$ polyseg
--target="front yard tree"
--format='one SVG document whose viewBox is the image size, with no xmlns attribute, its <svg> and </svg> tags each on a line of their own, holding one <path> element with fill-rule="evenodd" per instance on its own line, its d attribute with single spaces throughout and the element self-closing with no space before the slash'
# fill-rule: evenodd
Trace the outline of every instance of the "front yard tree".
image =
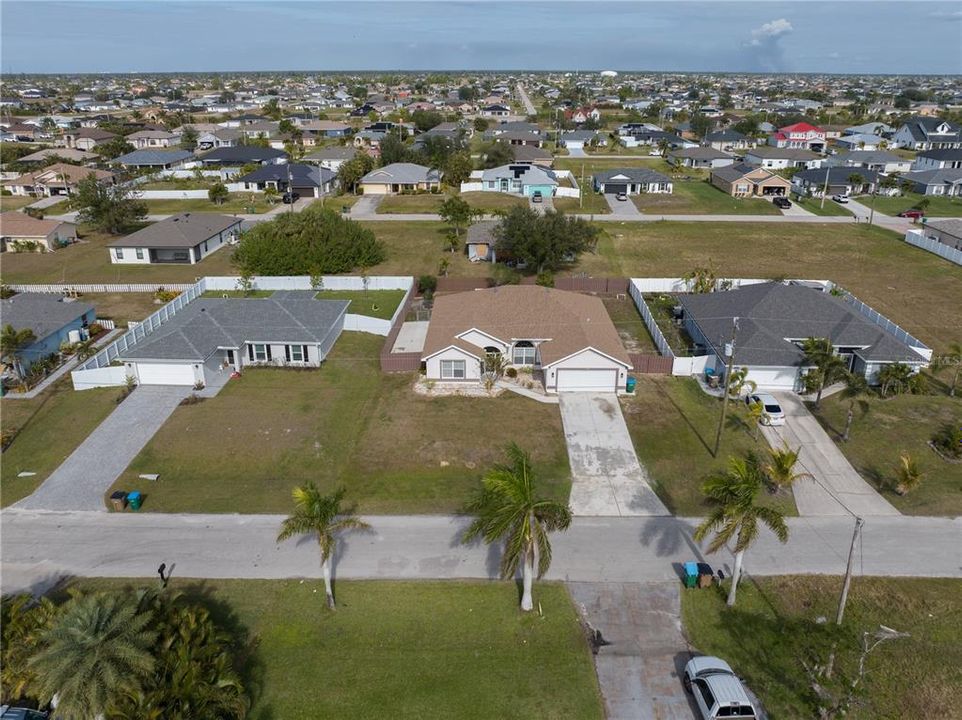
<svg viewBox="0 0 962 720">
<path fill-rule="evenodd" d="M 122 136 L 118 136 L 95 146 L 94 151 L 98 155 L 105 160 L 110 160 L 120 156 L 134 151 L 135 147 Z"/>
<path fill-rule="evenodd" d="M 506 449 L 507 463 L 498 465 L 488 471 L 482 479 L 482 490 L 475 499 L 466 505 L 464 511 L 476 517 L 463 535 L 463 542 L 467 543 L 481 537 L 487 544 L 504 542 L 500 573 L 503 580 L 513 577 L 521 564 L 523 580 L 522 611 L 533 610 L 532 586 L 535 567 L 539 580 L 548 571 L 551 560 L 551 548 L 548 533 L 568 529 L 572 517 L 570 507 L 537 495 L 537 481 L 528 454 L 513 442 Z"/>
<path fill-rule="evenodd" d="M 770 457 L 764 468 L 765 475 L 776 492 L 782 489 L 791 487 L 797 480 L 804 478 L 812 478 L 811 474 L 804 472 L 796 472 L 795 468 L 799 460 L 801 447 L 794 450 L 785 442 L 781 448 L 775 448 L 770 451 Z"/>
<path fill-rule="evenodd" d="M 192 151 L 196 149 L 199 135 L 196 129 L 188 125 L 183 131 L 181 135 L 180 145 L 183 149 Z"/>
<path fill-rule="evenodd" d="M 210 201 L 218 205 L 222 205 L 229 197 L 229 193 L 227 187 L 222 182 L 218 182 L 211 186 L 208 192 L 208 196 Z"/>
<path fill-rule="evenodd" d="M 788 538 L 788 530 L 783 514 L 772 508 L 760 506 L 756 501 L 763 486 L 763 474 L 755 454 L 751 453 L 744 457 L 731 457 L 727 472 L 709 478 L 703 485 L 703 494 L 716 507 L 694 532 L 695 541 L 701 542 L 710 534 L 715 534 L 706 551 L 713 554 L 734 539 L 734 566 L 727 602 L 728 607 L 734 606 L 745 552 L 757 539 L 760 521 L 771 529 L 783 544 Z"/>
<path fill-rule="evenodd" d="M 9 361 L 17 377 L 23 379 L 23 370 L 19 352 L 37 340 L 33 330 L 29 328 L 17 329 L 10 324 L 6 324 L 0 335 L 0 355 Z"/>
<path fill-rule="evenodd" d="M 473 169 L 473 163 L 469 153 L 465 151 L 451 153 L 447 158 L 442 167 L 444 175 L 445 182 L 452 187 L 459 187 L 461 183 L 468 181 Z"/>
<path fill-rule="evenodd" d="M 556 272 L 576 261 L 581 254 L 594 250 L 599 232 L 597 227 L 580 218 L 570 217 L 550 211 L 541 215 L 526 206 L 512 208 L 493 230 L 496 241 L 496 249 L 499 255 L 524 261 L 537 275 L 547 271 Z"/>
<path fill-rule="evenodd" d="M 865 395 L 869 392 L 869 388 L 868 383 L 864 376 L 854 373 L 848 373 L 845 379 L 846 386 L 841 395 L 850 402 L 847 409 L 846 422 L 842 438 L 843 443 L 849 440 L 851 427 L 854 419 L 855 406 L 861 397 Z"/>
<path fill-rule="evenodd" d="M 146 204 L 134 198 L 133 190 L 122 184 L 110 184 L 99 182 L 92 173 L 77 183 L 77 189 L 72 198 L 73 205 L 79 210 L 78 219 L 100 231 L 112 234 L 122 233 L 132 225 L 145 219 L 148 211 Z"/>
<path fill-rule="evenodd" d="M 442 202 L 438 209 L 438 214 L 442 220 L 449 225 L 455 237 L 460 238 L 461 234 L 471 223 L 478 213 L 471 205 L 461 198 L 456 196 L 451 196 Z"/>
<path fill-rule="evenodd" d="M 847 366 L 844 360 L 835 353 L 831 340 L 827 338 L 818 338 L 810 337 L 803 341 L 802 348 L 805 354 L 805 359 L 814 366 L 805 376 L 806 387 L 810 391 L 816 392 L 815 407 L 819 408 L 823 392 L 825 387 L 845 378 L 848 372 Z"/>
<path fill-rule="evenodd" d="M 493 141 L 486 146 L 482 151 L 482 169 L 489 169 L 509 164 L 514 161 L 514 153 L 510 145 L 501 142 Z"/>
<path fill-rule="evenodd" d="M 348 510 L 342 509 L 341 505 L 346 491 L 342 487 L 330 495 L 322 495 L 314 483 L 310 482 L 305 485 L 294 489 L 293 494 L 295 508 L 292 514 L 284 520 L 276 542 L 280 542 L 296 535 L 311 534 L 316 535 L 321 555 L 321 566 L 329 608 L 335 609 L 335 601 L 331 584 L 331 557 L 336 548 L 337 538 L 340 533 L 351 530 L 369 529 L 369 525 Z"/>
<path fill-rule="evenodd" d="M 352 159 L 341 164 L 338 170 L 337 176 L 342 192 L 355 192 L 357 185 L 362 177 L 374 169 L 374 162 L 373 158 L 365 153 L 357 153 Z"/>
</svg>

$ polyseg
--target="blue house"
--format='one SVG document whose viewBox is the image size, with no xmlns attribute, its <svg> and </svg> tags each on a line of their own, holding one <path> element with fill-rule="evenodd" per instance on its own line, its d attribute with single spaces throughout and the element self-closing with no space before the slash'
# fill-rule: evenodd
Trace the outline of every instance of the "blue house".
<svg viewBox="0 0 962 720">
<path fill-rule="evenodd" d="M 59 351 L 62 344 L 70 341 L 70 331 L 78 331 L 81 337 L 86 338 L 89 325 L 95 321 L 96 313 L 94 306 L 84 302 L 74 301 L 56 295 L 33 293 L 22 293 L 0 301 L 0 314 L 3 326 L 11 325 L 17 330 L 29 328 L 36 338 L 34 342 L 20 351 L 17 356 L 24 372 L 35 362 Z"/>
<path fill-rule="evenodd" d="M 550 170 L 528 164 L 512 164 L 485 170 L 481 173 L 482 191 L 487 192 L 499 192 L 523 195 L 529 197 L 539 192 L 543 197 L 552 197 L 559 184 L 554 173 Z"/>
</svg>

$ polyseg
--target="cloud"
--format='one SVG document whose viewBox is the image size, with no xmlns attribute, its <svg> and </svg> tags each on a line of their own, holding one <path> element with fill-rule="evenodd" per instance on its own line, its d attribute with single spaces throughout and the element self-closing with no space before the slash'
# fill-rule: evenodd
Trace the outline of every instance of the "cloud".
<svg viewBox="0 0 962 720">
<path fill-rule="evenodd" d="M 962 10 L 952 11 L 941 10 L 929 13 L 929 17 L 951 21 L 962 22 Z"/>
<path fill-rule="evenodd" d="M 788 70 L 787 64 L 781 44 L 781 39 L 794 31 L 791 22 L 784 18 L 778 18 L 751 30 L 750 39 L 743 43 L 748 70 L 758 72 L 782 72 Z"/>
<path fill-rule="evenodd" d="M 792 25 L 786 18 L 780 18 L 764 24 L 760 27 L 752 30 L 750 44 L 753 46 L 758 46 L 775 41 L 778 38 L 793 31 Z"/>
</svg>

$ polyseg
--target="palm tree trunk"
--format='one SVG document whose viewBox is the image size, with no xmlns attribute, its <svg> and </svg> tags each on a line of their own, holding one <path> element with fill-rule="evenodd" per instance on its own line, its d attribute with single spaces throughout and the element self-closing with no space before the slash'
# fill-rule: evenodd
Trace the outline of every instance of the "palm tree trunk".
<svg viewBox="0 0 962 720">
<path fill-rule="evenodd" d="M 820 382 L 818 390 L 816 396 L 815 402 L 814 404 L 816 409 L 820 409 L 820 403 L 824 387 L 824 380 Z"/>
<path fill-rule="evenodd" d="M 525 551 L 522 561 L 523 591 L 521 603 L 521 609 L 527 612 L 533 609 L 532 589 L 534 556 L 532 548 Z"/>
<path fill-rule="evenodd" d="M 957 365 L 953 378 L 953 381 L 949 393 L 950 397 L 955 397 L 956 392 L 956 388 L 961 371 L 962 373 L 962 368 Z"/>
<path fill-rule="evenodd" d="M 744 550 L 740 550 L 735 553 L 734 560 L 734 567 L 732 575 L 732 580 L 730 589 L 726 603 L 728 607 L 734 606 L 736 599 L 737 586 L 740 579 L 743 556 L 744 556 Z"/>
<path fill-rule="evenodd" d="M 328 607 L 331 609 L 335 609 L 335 602 L 332 589 L 331 580 L 331 575 L 330 558 L 323 558 L 321 566 L 324 581 Z"/>
<path fill-rule="evenodd" d="M 847 413 L 845 429 L 842 438 L 843 442 L 847 442 L 849 439 L 850 429 L 853 421 L 854 413 L 853 408 L 850 404 L 850 406 Z"/>
</svg>

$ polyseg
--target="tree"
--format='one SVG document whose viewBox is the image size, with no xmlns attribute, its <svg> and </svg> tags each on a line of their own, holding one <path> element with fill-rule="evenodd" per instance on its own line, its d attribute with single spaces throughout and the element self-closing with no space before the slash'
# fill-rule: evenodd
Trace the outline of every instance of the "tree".
<svg viewBox="0 0 962 720">
<path fill-rule="evenodd" d="M 464 151 L 451 154 L 447 159 L 443 166 L 444 180 L 449 185 L 456 188 L 469 179 L 473 168 L 473 164 L 469 152 Z"/>
<path fill-rule="evenodd" d="M 896 477 L 895 491 L 900 495 L 904 495 L 919 486 L 923 480 L 924 474 L 920 469 L 914 458 L 908 453 L 902 453 L 898 464 L 895 471 Z"/>
<path fill-rule="evenodd" d="M 845 427 L 842 438 L 842 442 L 848 442 L 851 428 L 854 418 L 854 413 L 855 405 L 859 398 L 869 392 L 869 387 L 867 381 L 863 375 L 852 373 L 848 373 L 845 378 L 846 386 L 841 395 L 850 402 L 847 411 Z"/>
<path fill-rule="evenodd" d="M 861 194 L 866 179 L 859 173 L 850 173 L 847 177 L 847 182 L 852 188 L 852 195 Z"/>
<path fill-rule="evenodd" d="M 331 585 L 331 566 L 330 559 L 336 547 L 338 535 L 345 531 L 363 529 L 368 529 L 369 525 L 347 510 L 343 510 L 341 506 L 346 490 L 342 487 L 330 495 L 322 495 L 314 483 L 310 482 L 305 485 L 294 489 L 293 494 L 295 508 L 292 514 L 283 521 L 277 542 L 281 542 L 296 535 L 316 534 L 321 554 L 321 565 L 328 605 L 330 609 L 335 609 L 335 601 Z"/>
<path fill-rule="evenodd" d="M 530 456 L 516 444 L 512 443 L 506 449 L 507 463 L 497 465 L 486 473 L 482 479 L 482 488 L 477 497 L 465 505 L 465 512 L 476 516 L 461 539 L 466 544 L 480 537 L 486 543 L 504 542 L 500 570 L 502 579 L 512 578 L 521 564 L 523 579 L 522 611 L 533 610 L 532 590 L 533 574 L 537 567 L 537 578 L 542 578 L 549 568 L 552 556 L 548 532 L 567 530 L 571 521 L 571 509 L 566 505 L 538 496 L 537 478 L 531 465 Z"/>
<path fill-rule="evenodd" d="M 390 134 L 381 140 L 380 147 L 381 163 L 386 166 L 390 164 L 408 162 L 411 158 L 411 150 L 406 144 L 395 135 Z"/>
<path fill-rule="evenodd" d="M 20 595 L 3 597 L 0 615 L 0 629 L 2 636 L 0 643 L 0 686 L 3 690 L 3 701 L 28 699 L 30 690 L 36 681 L 36 673 L 28 666 L 29 658 L 38 650 L 42 637 L 59 610 L 47 597 L 42 597 L 35 603 L 30 595 Z"/>
<path fill-rule="evenodd" d="M 463 101 L 469 102 L 478 98 L 478 93 L 477 89 L 469 85 L 463 85 L 458 87 L 458 98 Z"/>
<path fill-rule="evenodd" d="M 77 183 L 77 189 L 72 198 L 72 203 L 79 211 L 78 219 L 82 222 L 91 225 L 96 229 L 111 234 L 118 234 L 123 232 L 133 224 L 143 220 L 147 214 L 147 205 L 134 199 L 133 190 L 124 184 L 110 184 L 101 182 L 91 173 Z"/>
<path fill-rule="evenodd" d="M 753 438 L 756 442 L 758 438 L 758 431 L 759 427 L 767 415 L 764 405 L 761 401 L 753 401 L 748 406 L 748 411 L 749 419 L 752 425 Z"/>
<path fill-rule="evenodd" d="M 134 151 L 135 147 L 123 137 L 118 135 L 118 136 L 99 144 L 94 147 L 94 152 L 102 158 L 106 160 L 110 160 L 120 156 Z"/>
<path fill-rule="evenodd" d="M 886 364 L 879 370 L 877 379 L 881 387 L 881 393 L 882 397 L 886 397 L 890 391 L 897 395 L 902 393 L 909 389 L 911 379 L 913 375 L 911 367 L 902 363 L 897 362 Z"/>
<path fill-rule="evenodd" d="M 690 123 L 691 131 L 696 137 L 704 139 L 707 134 L 711 131 L 712 123 L 710 119 L 700 113 L 694 113 L 689 122 Z"/>
<path fill-rule="evenodd" d="M 475 210 L 471 205 L 461 198 L 456 196 L 451 196 L 441 203 L 438 209 L 438 214 L 442 220 L 450 226 L 453 233 L 456 238 L 460 238 L 461 232 L 469 226 L 474 218 L 479 215 L 479 211 Z"/>
<path fill-rule="evenodd" d="M 277 97 L 273 97 L 263 106 L 262 110 L 265 116 L 273 120 L 280 120 L 282 115 Z"/>
<path fill-rule="evenodd" d="M 374 169 L 374 159 L 365 153 L 357 153 L 352 159 L 342 163 L 338 169 L 337 176 L 341 190 L 345 192 L 355 192 L 357 185 L 361 179 L 365 175 Z"/>
<path fill-rule="evenodd" d="M 481 164 L 483 169 L 489 169 L 502 166 L 513 162 L 514 158 L 514 153 L 510 145 L 497 141 L 493 141 L 482 148 L 481 152 L 482 160 Z"/>
<path fill-rule="evenodd" d="M 949 391 L 950 397 L 955 397 L 957 385 L 959 378 L 962 373 L 962 343 L 956 342 L 951 342 L 948 347 L 948 351 L 937 357 L 934 364 L 936 371 L 940 371 L 944 368 L 948 367 L 953 368 L 952 380 Z"/>
<path fill-rule="evenodd" d="M 836 354 L 831 339 L 811 337 L 802 342 L 802 349 L 805 354 L 805 360 L 815 366 L 808 370 L 805 376 L 806 389 L 816 392 L 815 407 L 819 408 L 823 391 L 826 386 L 842 379 L 847 375 L 848 369 L 844 360 Z"/>
<path fill-rule="evenodd" d="M 35 334 L 31 328 L 16 329 L 10 324 L 6 324 L 0 335 L 0 354 L 9 361 L 18 378 L 23 378 L 23 369 L 19 352 L 36 341 Z"/>
<path fill-rule="evenodd" d="M 764 473 L 769 482 L 776 492 L 782 489 L 791 487 L 795 481 L 804 478 L 811 478 L 812 474 L 805 472 L 796 474 L 795 467 L 799 460 L 800 448 L 793 450 L 785 442 L 782 447 L 773 449 L 769 452 L 770 458 L 764 467 Z"/>
<path fill-rule="evenodd" d="M 442 123 L 444 119 L 442 115 L 436 111 L 430 110 L 416 110 L 411 114 L 411 119 L 418 131 L 425 132 Z"/>
<path fill-rule="evenodd" d="M 184 128 L 181 137 L 180 144 L 183 149 L 192 151 L 196 148 L 199 135 L 197 131 L 192 127 L 188 126 Z"/>
<path fill-rule="evenodd" d="M 700 543 L 710 534 L 715 534 L 707 549 L 708 553 L 714 553 L 734 539 L 734 566 L 727 602 L 728 607 L 734 606 L 744 554 L 758 536 L 759 521 L 771 529 L 783 544 L 788 538 L 788 529 L 783 516 L 778 510 L 757 505 L 757 498 L 763 484 L 762 474 L 755 455 L 751 453 L 744 458 L 730 457 L 727 471 L 709 478 L 704 484 L 702 490 L 706 497 L 715 507 L 708 517 L 695 529 L 694 537 Z"/>
<path fill-rule="evenodd" d="M 473 127 L 476 132 L 483 132 L 487 130 L 489 126 L 489 122 L 486 118 L 482 117 L 476 117 L 473 121 Z"/>
<path fill-rule="evenodd" d="M 710 259 L 708 265 L 694 268 L 682 277 L 691 293 L 702 294 L 714 292 L 717 287 L 717 279 L 713 265 Z"/>
<path fill-rule="evenodd" d="M 580 218 L 567 217 L 560 213 L 549 211 L 542 215 L 525 206 L 512 208 L 493 230 L 496 250 L 501 257 L 523 260 L 537 275 L 547 271 L 557 271 L 576 261 L 581 254 L 594 250 L 599 233 L 597 227 Z"/>
<path fill-rule="evenodd" d="M 222 205 L 229 197 L 229 193 L 227 187 L 222 182 L 218 182 L 211 186 L 208 192 L 208 196 L 210 201 L 218 205 Z"/>
<path fill-rule="evenodd" d="M 266 202 L 270 205 L 274 205 L 277 201 L 279 194 L 278 190 L 273 186 L 267 186 L 264 190 L 263 195 Z"/>
<path fill-rule="evenodd" d="M 95 593 L 88 595 L 74 595 L 65 605 L 42 638 L 42 647 L 27 663 L 36 674 L 35 692 L 45 704 L 57 695 L 56 715 L 67 720 L 85 720 L 107 714 L 125 695 L 141 693 L 144 684 L 156 667 L 151 649 L 157 634 L 149 628 L 150 616 L 139 612 L 135 597 Z"/>
</svg>

